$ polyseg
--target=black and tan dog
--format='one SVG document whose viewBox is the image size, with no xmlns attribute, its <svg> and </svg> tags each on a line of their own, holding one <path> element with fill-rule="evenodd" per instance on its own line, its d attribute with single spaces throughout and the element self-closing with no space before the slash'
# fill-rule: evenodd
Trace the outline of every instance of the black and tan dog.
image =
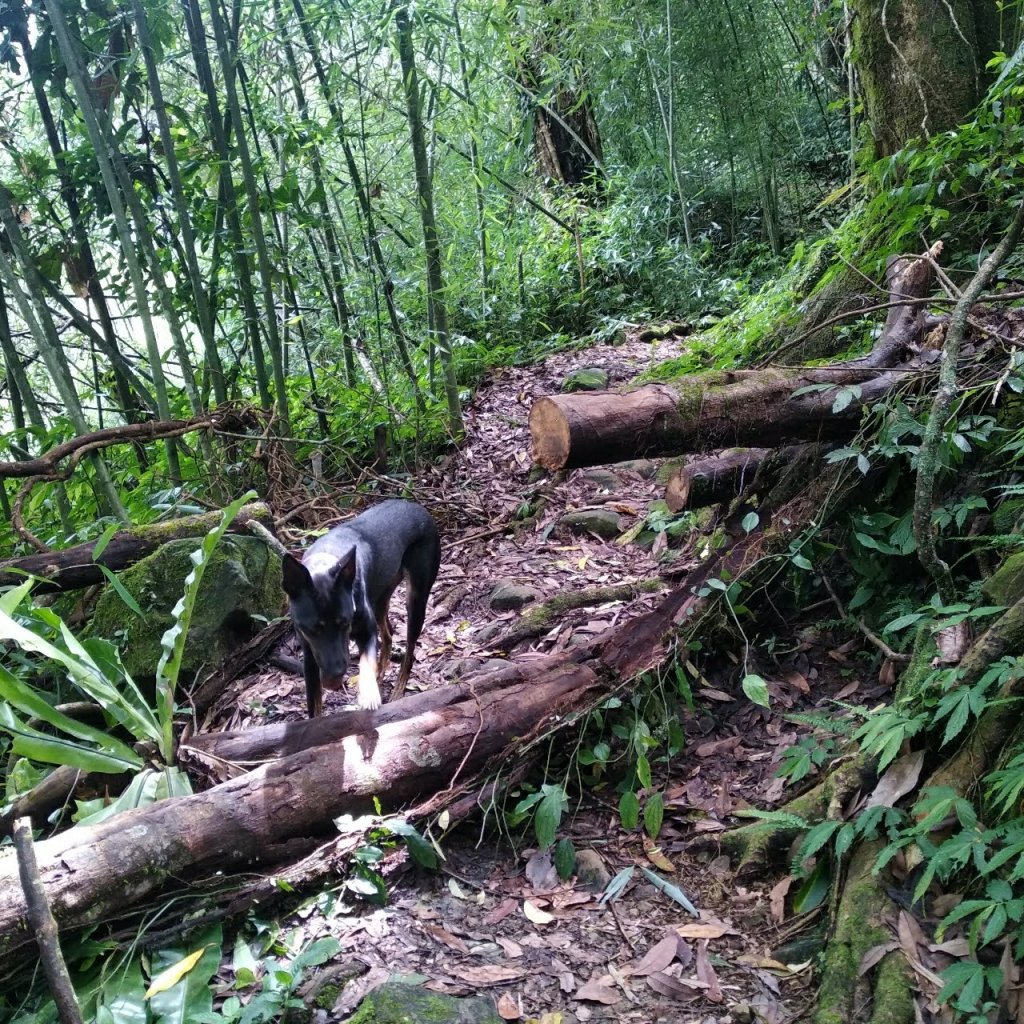
<svg viewBox="0 0 1024 1024">
<path fill-rule="evenodd" d="M 355 641 L 359 653 L 358 706 L 372 711 L 382 705 L 379 684 L 390 658 L 392 637 L 388 613 L 391 596 L 404 576 L 407 587 L 407 622 L 406 649 L 391 699 L 397 699 L 403 693 L 414 662 L 414 649 L 423 625 L 428 597 L 440 566 L 440 543 L 436 523 L 423 507 L 410 501 L 387 500 L 328 532 L 308 549 L 301 561 L 290 554 L 283 559 L 283 587 L 289 598 L 290 613 L 302 646 L 308 713 L 311 718 L 322 710 L 322 686 L 332 690 L 345 689 L 349 661 L 349 638 Z"/>
</svg>

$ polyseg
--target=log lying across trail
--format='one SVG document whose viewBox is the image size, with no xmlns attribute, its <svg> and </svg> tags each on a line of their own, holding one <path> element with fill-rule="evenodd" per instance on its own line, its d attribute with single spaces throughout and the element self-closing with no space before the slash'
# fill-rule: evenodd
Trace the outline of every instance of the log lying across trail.
<svg viewBox="0 0 1024 1024">
<path fill-rule="evenodd" d="M 95 541 L 52 552 L 46 552 L 0 562 L 0 586 L 10 586 L 24 582 L 27 573 L 46 580 L 37 587 L 40 592 L 72 590 L 103 583 L 105 579 L 101 565 L 116 573 L 152 553 L 163 544 L 173 540 L 204 536 L 221 521 L 222 512 L 216 511 L 126 529 L 114 534 L 97 559 L 93 557 Z M 254 503 L 243 507 L 229 528 L 229 532 L 247 534 L 250 522 L 256 521 L 273 530 L 273 518 L 265 503 Z"/>
<path fill-rule="evenodd" d="M 410 695 L 375 712 L 357 711 L 229 734 L 196 736 L 180 749 L 181 763 L 221 782 L 203 792 L 128 811 L 95 826 L 75 827 L 35 846 L 45 893 L 62 930 L 113 918 L 171 880 L 210 872 L 238 870 L 279 860 L 291 840 L 329 834 L 333 817 L 372 810 L 375 799 L 391 810 L 429 794 L 442 804 L 444 792 L 495 766 L 507 768 L 521 761 L 524 745 L 566 724 L 637 673 L 661 664 L 679 622 L 696 615 L 707 600 L 706 580 L 719 572 L 734 578 L 761 557 L 766 537 L 754 533 L 712 557 L 645 614 L 622 623 L 565 655 L 525 658 L 498 669 L 480 672 L 457 684 Z M 29 956 L 32 948 L 15 858 L 0 859 L 0 959 Z"/>
<path fill-rule="evenodd" d="M 822 367 L 768 368 L 757 370 L 724 370 L 682 377 L 666 383 L 653 383 L 625 392 L 582 392 L 542 397 L 531 407 L 530 424 L 535 462 L 551 471 L 632 459 L 642 455 L 667 455 L 709 451 L 738 446 L 763 448 L 789 442 L 833 440 L 850 438 L 860 424 L 863 408 L 876 402 L 898 385 L 912 379 L 924 365 L 913 360 L 899 362 L 923 335 L 925 305 L 904 303 L 891 308 L 879 340 L 867 357 Z M 933 252 L 918 258 L 893 260 L 887 278 L 892 301 L 923 298 L 931 284 Z M 850 402 L 835 410 L 838 388 L 851 387 Z M 804 388 L 817 389 L 797 395 Z"/>
<path fill-rule="evenodd" d="M 460 768 L 468 777 L 519 739 L 536 735 L 546 722 L 587 706 L 600 682 L 592 669 L 561 658 L 546 658 L 501 670 L 500 679 L 489 682 L 486 675 L 464 684 L 407 698 L 385 709 L 389 714 L 346 713 L 308 725 L 339 724 L 346 735 L 327 743 L 291 753 L 201 793 L 170 799 L 122 814 L 94 826 L 78 827 L 35 845 L 40 874 L 55 917 L 63 929 L 104 920 L 186 871 L 241 869 L 271 858 L 290 837 L 328 833 L 332 819 L 343 813 L 372 811 L 374 796 L 390 808 L 453 784 Z M 26 910 L 15 857 L 0 858 L 0 960 L 35 942 L 26 925 Z"/>
<path fill-rule="evenodd" d="M 779 449 L 741 448 L 727 449 L 718 454 L 686 462 L 673 470 L 666 484 L 665 502 L 670 511 L 675 513 L 688 509 L 696 509 L 730 501 L 742 492 L 751 488 L 761 475 L 771 478 L 778 475 L 772 471 L 773 465 L 789 463 L 800 455 L 804 446 L 787 446 Z"/>
</svg>

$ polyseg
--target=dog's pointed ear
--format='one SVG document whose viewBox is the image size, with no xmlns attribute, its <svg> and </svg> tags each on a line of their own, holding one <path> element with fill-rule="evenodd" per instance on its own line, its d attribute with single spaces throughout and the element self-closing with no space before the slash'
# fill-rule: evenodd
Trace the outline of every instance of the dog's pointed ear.
<svg viewBox="0 0 1024 1024">
<path fill-rule="evenodd" d="M 282 560 L 282 586 L 288 596 L 295 597 L 310 586 L 311 578 L 308 571 L 299 559 L 290 553 L 286 553 Z"/>
<path fill-rule="evenodd" d="M 353 547 L 345 557 L 337 563 L 335 582 L 351 586 L 355 579 L 356 565 L 356 551 Z"/>
</svg>

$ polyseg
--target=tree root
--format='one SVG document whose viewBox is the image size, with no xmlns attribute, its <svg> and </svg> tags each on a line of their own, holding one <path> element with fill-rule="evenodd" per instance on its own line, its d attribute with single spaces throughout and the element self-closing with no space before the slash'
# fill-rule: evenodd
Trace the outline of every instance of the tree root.
<svg viewBox="0 0 1024 1024">
<path fill-rule="evenodd" d="M 914 1020 L 913 978 L 902 952 L 896 949 L 885 954 L 872 972 L 860 970 L 866 955 L 878 947 L 892 942 L 892 933 L 885 920 L 894 907 L 884 890 L 882 878 L 872 874 L 880 844 L 862 842 L 853 854 L 836 914 L 836 930 L 824 953 L 817 1009 L 813 1018 L 814 1024 L 906 1024 Z"/>
</svg>

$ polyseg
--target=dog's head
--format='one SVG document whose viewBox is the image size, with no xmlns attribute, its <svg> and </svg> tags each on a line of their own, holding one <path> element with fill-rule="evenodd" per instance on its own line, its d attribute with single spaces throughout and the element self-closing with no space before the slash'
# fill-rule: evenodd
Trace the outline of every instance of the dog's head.
<svg viewBox="0 0 1024 1024">
<path fill-rule="evenodd" d="M 353 583 L 355 578 L 356 554 L 354 549 L 339 559 L 313 559 L 308 565 L 288 553 L 282 561 L 282 583 L 289 600 L 290 614 L 297 629 L 313 654 L 320 671 L 322 686 L 332 690 L 344 688 L 349 661 L 349 636 L 354 612 Z"/>
</svg>

